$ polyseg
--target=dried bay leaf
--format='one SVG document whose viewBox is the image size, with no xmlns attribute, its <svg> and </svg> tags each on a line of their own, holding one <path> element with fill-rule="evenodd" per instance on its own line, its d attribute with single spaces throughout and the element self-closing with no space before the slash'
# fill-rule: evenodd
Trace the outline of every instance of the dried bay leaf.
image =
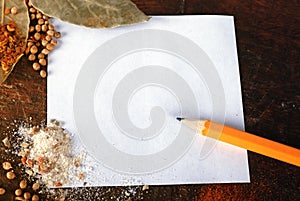
<svg viewBox="0 0 300 201">
<path fill-rule="evenodd" d="M 45 0 L 30 0 L 34 7 L 40 10 L 45 14 L 51 17 L 57 18 L 63 21 L 66 21 L 70 23 L 83 26 L 97 28 L 111 28 L 120 26 L 125 25 L 129 25 L 137 23 L 144 22 L 148 21 L 150 18 L 137 8 L 135 4 L 129 0 L 62 0 L 51 0 L 53 1 Z"/>
<path fill-rule="evenodd" d="M 18 52 L 13 59 L 13 61 L 9 62 L 10 66 L 9 64 L 7 71 L 2 69 L 2 64 L 0 63 L 0 84 L 2 84 L 12 71 L 17 62 L 18 62 L 23 55 L 26 45 L 26 43 L 28 36 L 29 25 L 30 21 L 27 6 L 25 0 L 7 0 L 5 6 L 5 8 L 9 8 L 16 7 L 18 11 L 17 10 L 17 14 L 13 15 L 14 14 L 9 14 L 4 16 L 4 25 L 13 22 L 16 24 L 17 31 L 17 41 L 12 42 L 11 41 L 10 46 L 15 48 L 11 51 L 16 51 L 16 47 L 18 50 Z M 5 52 L 1 52 L 0 55 L 0 62 L 2 62 L 6 59 L 9 53 Z M 0 10 L 2 10 L 2 3 L 0 6 Z M 3 40 L 0 45 L 4 45 Z"/>
</svg>

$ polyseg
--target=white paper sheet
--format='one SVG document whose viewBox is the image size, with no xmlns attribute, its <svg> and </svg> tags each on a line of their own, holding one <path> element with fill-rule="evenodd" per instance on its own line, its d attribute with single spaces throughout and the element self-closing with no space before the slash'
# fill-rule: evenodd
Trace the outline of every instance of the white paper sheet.
<svg viewBox="0 0 300 201">
<path fill-rule="evenodd" d="M 76 146 L 86 148 L 88 152 L 87 160 L 90 166 L 85 182 L 90 186 L 137 185 L 185 184 L 241 182 L 249 182 L 249 174 L 246 150 L 197 135 L 177 121 L 176 116 L 210 119 L 243 130 L 244 126 L 241 92 L 233 17 L 227 16 L 155 16 L 147 23 L 113 29 L 88 29 L 55 20 L 54 24 L 62 33 L 61 45 L 49 55 L 48 80 L 47 119 L 55 118 L 65 122 L 64 127 L 74 134 Z M 78 181 L 70 185 L 79 186 L 84 182 Z"/>
</svg>

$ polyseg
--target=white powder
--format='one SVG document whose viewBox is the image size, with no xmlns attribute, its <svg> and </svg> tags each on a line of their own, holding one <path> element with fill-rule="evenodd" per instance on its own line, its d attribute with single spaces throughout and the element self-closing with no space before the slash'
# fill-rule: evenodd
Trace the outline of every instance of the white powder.
<svg viewBox="0 0 300 201">
<path fill-rule="evenodd" d="M 79 167 L 84 159 L 85 155 L 84 152 L 78 155 L 74 155 L 72 146 L 71 137 L 61 126 L 60 122 L 52 120 L 45 128 L 30 127 L 32 128 L 24 127 L 19 127 L 18 133 L 24 136 L 24 140 L 21 144 L 21 150 L 19 154 L 22 158 L 22 162 L 26 165 L 28 174 L 32 174 L 32 176 L 38 177 L 49 187 L 57 187 L 70 185 L 73 181 L 84 179 L 85 173 L 81 172 Z"/>
</svg>

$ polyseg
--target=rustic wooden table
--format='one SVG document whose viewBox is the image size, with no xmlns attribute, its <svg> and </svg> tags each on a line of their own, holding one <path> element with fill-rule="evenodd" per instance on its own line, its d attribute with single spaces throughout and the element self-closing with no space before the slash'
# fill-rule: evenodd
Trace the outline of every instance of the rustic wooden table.
<svg viewBox="0 0 300 201">
<path fill-rule="evenodd" d="M 241 79 L 246 131 L 295 147 L 300 149 L 300 118 L 299 114 L 300 100 L 299 77 L 300 55 L 300 2 L 296 0 L 287 1 L 283 0 L 272 1 L 268 0 L 228 0 L 224 1 L 212 0 L 133 0 L 141 10 L 150 15 L 212 14 L 233 15 L 235 20 Z M 138 200 L 142 198 L 146 200 L 283 200 L 300 200 L 300 168 L 271 159 L 248 151 L 251 177 L 251 184 L 225 184 L 165 186 L 152 187 L 144 194 L 136 196 L 131 200 Z M 0 133 L 9 130 L 8 126 L 15 120 L 28 121 L 31 116 L 34 125 L 46 120 L 46 80 L 41 79 L 37 73 L 33 71 L 24 57 L 18 64 L 12 74 L 0 88 Z M 119 188 L 110 188 L 108 195 L 103 193 L 104 200 L 110 200 L 111 194 L 119 192 Z M 5 185 L 5 181 L 1 178 L 0 185 Z M 105 188 L 106 193 L 109 188 Z"/>
</svg>

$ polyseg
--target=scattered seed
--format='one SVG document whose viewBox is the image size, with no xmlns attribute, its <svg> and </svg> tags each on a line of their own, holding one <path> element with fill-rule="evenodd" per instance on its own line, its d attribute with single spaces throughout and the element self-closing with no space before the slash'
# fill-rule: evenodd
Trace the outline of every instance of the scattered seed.
<svg viewBox="0 0 300 201">
<path fill-rule="evenodd" d="M 32 189 L 35 191 L 39 189 L 40 187 L 39 183 L 35 183 L 32 185 Z"/>
<path fill-rule="evenodd" d="M 5 170 L 9 170 L 13 167 L 12 166 L 10 162 L 3 162 L 2 165 L 3 169 Z"/>
<path fill-rule="evenodd" d="M 11 146 L 11 144 L 7 136 L 6 138 L 2 140 L 3 143 L 5 147 L 10 148 Z"/>
<path fill-rule="evenodd" d="M 142 191 L 148 190 L 149 189 L 149 185 L 145 185 L 142 187 Z"/>
<path fill-rule="evenodd" d="M 80 180 L 84 179 L 85 176 L 84 173 L 79 173 L 77 176 L 78 179 Z"/>
<path fill-rule="evenodd" d="M 48 41 L 51 41 L 52 40 L 52 36 L 48 35 L 46 37 L 45 35 L 45 39 Z"/>
<path fill-rule="evenodd" d="M 41 26 L 41 30 L 44 32 L 47 32 L 48 28 L 48 26 L 44 24 L 44 25 Z"/>
<path fill-rule="evenodd" d="M 24 195 L 23 195 L 26 200 L 29 200 L 31 198 L 31 194 L 29 192 L 25 192 Z"/>
<path fill-rule="evenodd" d="M 35 71 L 41 70 L 40 69 L 40 64 L 36 62 L 35 63 L 34 62 L 32 66 Z"/>
<path fill-rule="evenodd" d="M 38 201 L 39 199 L 38 195 L 33 195 L 32 197 L 32 201 Z"/>
<path fill-rule="evenodd" d="M 36 58 L 37 57 L 33 54 L 30 54 L 28 57 L 29 62 L 30 61 L 34 61 Z"/>
<path fill-rule="evenodd" d="M 26 164 L 27 158 L 26 157 L 22 157 L 21 160 L 21 162 L 24 166 Z"/>
<path fill-rule="evenodd" d="M 42 14 L 40 12 L 36 14 L 36 19 L 38 19 L 42 18 Z"/>
<path fill-rule="evenodd" d="M 46 59 L 42 58 L 43 59 L 39 59 L 39 64 L 43 66 L 46 66 L 47 62 L 46 63 Z"/>
<path fill-rule="evenodd" d="M 33 168 L 34 162 L 34 160 L 30 159 L 29 158 L 26 162 L 28 166 L 28 167 Z"/>
<path fill-rule="evenodd" d="M 32 6 L 29 10 L 29 12 L 34 13 L 36 12 L 36 9 L 33 7 Z"/>
<path fill-rule="evenodd" d="M 41 70 L 40 72 L 40 76 L 43 78 L 46 78 L 47 74 L 45 70 Z"/>
<path fill-rule="evenodd" d="M 27 186 L 27 182 L 24 178 L 20 183 L 19 185 L 21 189 L 25 189 Z"/>
<path fill-rule="evenodd" d="M 37 31 L 34 35 L 34 37 L 37 41 L 41 39 L 41 34 L 38 32 Z"/>
<path fill-rule="evenodd" d="M 42 18 L 41 17 L 38 21 L 39 26 L 40 25 L 44 24 L 44 19 Z"/>
<path fill-rule="evenodd" d="M 54 26 L 50 24 L 48 25 L 48 29 L 53 31 L 54 30 Z"/>
<path fill-rule="evenodd" d="M 10 13 L 14 15 L 17 14 L 18 10 L 16 7 L 12 7 L 10 12 L 12 12 Z"/>
<path fill-rule="evenodd" d="M 58 41 L 54 39 L 53 39 L 49 42 L 55 46 L 58 44 Z"/>
<path fill-rule="evenodd" d="M 30 17 L 31 20 L 33 20 L 37 17 L 36 16 L 35 14 L 31 14 Z"/>
<path fill-rule="evenodd" d="M 45 57 L 46 56 L 42 53 L 41 52 L 38 56 L 38 59 L 44 59 Z"/>
<path fill-rule="evenodd" d="M 55 34 L 54 30 L 49 29 L 47 32 L 48 35 L 50 36 L 54 36 L 54 32 Z"/>
<path fill-rule="evenodd" d="M 26 169 L 25 172 L 30 176 L 34 175 L 33 174 L 33 171 L 31 170 Z"/>
<path fill-rule="evenodd" d="M 30 26 L 29 29 L 29 31 L 30 33 L 35 31 L 35 27 L 34 26 Z"/>
<path fill-rule="evenodd" d="M 15 200 L 21 201 L 25 201 L 26 200 L 22 197 L 15 197 Z"/>
<path fill-rule="evenodd" d="M 50 43 L 49 43 L 46 45 L 46 49 L 50 51 L 52 51 L 54 49 L 54 45 Z"/>
<path fill-rule="evenodd" d="M 61 33 L 59 32 L 55 32 L 54 37 L 59 38 L 61 37 Z"/>
<path fill-rule="evenodd" d="M 6 192 L 7 191 L 3 188 L 0 188 L 0 195 L 4 195 Z"/>
<path fill-rule="evenodd" d="M 41 53 L 45 54 L 43 55 L 48 55 L 49 54 L 49 50 L 45 48 L 46 49 L 43 49 Z"/>
<path fill-rule="evenodd" d="M 55 185 L 55 187 L 61 187 L 63 185 L 59 182 L 56 182 Z"/>
<path fill-rule="evenodd" d="M 11 171 L 9 172 L 7 172 L 6 175 L 7 179 L 12 180 L 16 177 L 15 173 Z"/>
<path fill-rule="evenodd" d="M 8 8 L 5 9 L 5 14 L 7 15 L 11 13 L 11 10 Z"/>
<path fill-rule="evenodd" d="M 38 52 L 38 48 L 34 45 L 30 48 L 30 52 L 33 54 L 36 54 Z"/>
<path fill-rule="evenodd" d="M 19 189 L 15 190 L 15 195 L 17 196 L 21 196 L 22 194 L 22 189 L 17 188 Z"/>
<path fill-rule="evenodd" d="M 35 26 L 35 30 L 36 32 L 40 32 L 42 30 L 41 25 L 40 26 L 39 24 Z"/>
</svg>

